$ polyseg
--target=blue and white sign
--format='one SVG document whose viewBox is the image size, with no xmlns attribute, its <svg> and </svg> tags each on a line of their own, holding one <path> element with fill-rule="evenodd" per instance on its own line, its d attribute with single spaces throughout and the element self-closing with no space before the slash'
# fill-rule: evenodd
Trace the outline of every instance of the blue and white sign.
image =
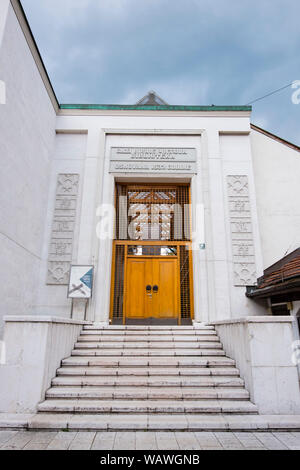
<svg viewBox="0 0 300 470">
<path fill-rule="evenodd" d="M 70 271 L 70 277 L 68 291 L 68 298 L 73 298 L 86 299 L 91 298 L 92 294 L 93 280 L 93 266 L 72 265 Z"/>
</svg>

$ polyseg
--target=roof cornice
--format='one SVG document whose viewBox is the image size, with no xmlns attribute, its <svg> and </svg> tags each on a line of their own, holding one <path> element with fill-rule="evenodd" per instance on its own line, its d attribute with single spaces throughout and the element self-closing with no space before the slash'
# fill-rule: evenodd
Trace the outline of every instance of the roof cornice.
<svg viewBox="0 0 300 470">
<path fill-rule="evenodd" d="M 133 105 L 115 104 L 117 105 L 109 104 L 61 104 L 59 109 L 66 110 L 96 110 L 103 111 L 107 110 L 126 111 L 130 110 L 137 111 L 195 111 L 207 111 L 214 112 L 225 111 L 229 111 L 247 112 L 247 113 L 251 112 L 252 108 L 251 106 L 213 106 L 215 105 L 208 106 L 186 105 Z"/>
</svg>

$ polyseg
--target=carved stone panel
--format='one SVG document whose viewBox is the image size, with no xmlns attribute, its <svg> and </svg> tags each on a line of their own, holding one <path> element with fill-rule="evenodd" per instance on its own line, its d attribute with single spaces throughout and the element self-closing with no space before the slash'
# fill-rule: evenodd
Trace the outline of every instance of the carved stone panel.
<svg viewBox="0 0 300 470">
<path fill-rule="evenodd" d="M 244 286 L 256 284 L 256 270 L 254 246 L 250 203 L 248 183 L 248 179 L 247 175 L 229 175 L 227 178 L 227 185 L 229 212 L 231 233 L 233 260 L 234 278 L 234 286 Z"/>
<path fill-rule="evenodd" d="M 59 174 L 57 178 L 57 183 L 55 203 L 51 236 L 48 258 L 47 284 L 58 285 L 67 285 L 68 283 L 70 265 L 72 260 L 73 237 L 75 224 L 77 201 L 79 178 L 79 174 Z"/>
</svg>

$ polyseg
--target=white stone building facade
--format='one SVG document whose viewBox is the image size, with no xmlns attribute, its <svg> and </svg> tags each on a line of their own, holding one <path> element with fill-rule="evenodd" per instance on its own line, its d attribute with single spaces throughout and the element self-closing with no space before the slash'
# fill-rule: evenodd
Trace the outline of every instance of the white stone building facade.
<svg viewBox="0 0 300 470">
<path fill-rule="evenodd" d="M 97 234 L 103 205 L 115 207 L 115 184 L 188 185 L 190 193 L 192 231 L 196 236 L 192 252 L 193 320 L 197 323 L 216 323 L 222 340 L 241 368 L 256 401 L 263 404 L 262 411 L 300 413 L 299 389 L 297 369 L 291 360 L 291 345 L 298 337 L 291 318 L 279 320 L 273 317 L 266 303 L 253 301 L 245 296 L 246 286 L 253 286 L 266 268 L 300 245 L 300 149 L 251 124 L 251 108 L 243 106 L 95 105 L 59 105 L 18 0 L 2 0 L 0 7 L 0 79 L 5 83 L 5 104 L 0 104 L 0 151 L 1 161 L 0 184 L 0 235 L 1 337 L 4 329 L 4 317 L 28 316 L 83 320 L 104 324 L 111 320 L 114 224 L 108 225 L 108 237 L 102 239 Z M 152 165 L 118 165 L 111 159 L 114 149 L 194 149 L 195 161 L 178 165 L 178 157 L 173 165 L 163 161 L 159 167 Z M 94 265 L 93 295 L 85 312 L 81 303 L 67 298 L 68 273 L 71 265 Z M 263 362 L 264 350 L 259 348 L 262 341 L 273 353 Z M 272 393 L 261 385 L 268 377 Z M 276 341 L 270 347 L 270 333 Z M 251 359 L 242 350 L 247 346 Z M 253 349 L 252 334 L 258 348 Z M 268 411 L 267 401 L 274 403 Z M 293 312 L 298 310 L 299 304 L 295 303 Z M 236 332 L 241 327 L 243 334 Z"/>
</svg>

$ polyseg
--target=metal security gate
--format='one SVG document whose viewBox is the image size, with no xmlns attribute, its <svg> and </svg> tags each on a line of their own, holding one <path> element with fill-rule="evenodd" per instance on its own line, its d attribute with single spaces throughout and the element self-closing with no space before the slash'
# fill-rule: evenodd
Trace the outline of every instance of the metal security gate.
<svg viewBox="0 0 300 470">
<path fill-rule="evenodd" d="M 178 324 L 190 322 L 194 315 L 193 306 L 193 291 L 192 256 L 190 234 L 190 191 L 188 185 L 148 185 L 116 184 L 116 210 L 115 239 L 113 243 L 113 255 L 111 293 L 111 322 L 120 324 L 126 322 L 126 298 L 129 294 L 126 290 L 126 272 L 131 260 L 139 260 L 152 258 L 159 260 L 176 259 L 178 268 L 178 307 Z"/>
</svg>

